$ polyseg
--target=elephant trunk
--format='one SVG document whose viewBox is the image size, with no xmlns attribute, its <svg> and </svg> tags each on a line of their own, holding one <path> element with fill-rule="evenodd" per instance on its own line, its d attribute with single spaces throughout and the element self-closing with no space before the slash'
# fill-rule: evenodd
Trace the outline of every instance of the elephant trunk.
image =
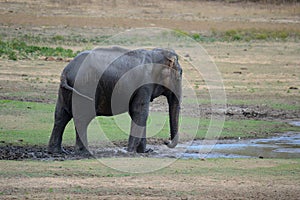
<svg viewBox="0 0 300 200">
<path fill-rule="evenodd" d="M 170 148 L 173 148 L 177 146 L 179 140 L 178 127 L 179 117 L 180 109 L 180 105 L 179 100 L 176 95 L 172 94 L 171 97 L 168 98 L 169 110 L 170 128 L 170 135 L 171 140 L 164 143 Z"/>
</svg>

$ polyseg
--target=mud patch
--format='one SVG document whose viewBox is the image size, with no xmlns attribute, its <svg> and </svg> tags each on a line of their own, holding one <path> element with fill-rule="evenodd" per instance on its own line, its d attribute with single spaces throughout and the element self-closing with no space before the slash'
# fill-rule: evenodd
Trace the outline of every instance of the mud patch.
<svg viewBox="0 0 300 200">
<path fill-rule="evenodd" d="M 50 159 L 55 160 L 64 160 L 71 156 L 62 154 L 53 155 L 47 153 L 47 149 L 46 147 L 34 146 L 23 146 L 7 145 L 5 146 L 1 146 L 0 149 L 0 159 L 3 160 L 22 160 L 26 159 L 43 160 L 45 159 L 50 160 Z M 71 148 L 67 148 L 67 150 L 71 150 Z"/>
<path fill-rule="evenodd" d="M 295 119 L 300 118 L 299 111 L 297 110 L 290 110 L 274 109 L 267 106 L 247 105 L 243 106 L 243 105 L 239 106 L 233 105 L 229 105 L 226 111 L 224 111 L 224 112 L 227 117 L 241 119 L 245 118 L 256 119 L 267 119 L 274 120 L 283 119 L 281 120 L 288 119 Z"/>
<path fill-rule="evenodd" d="M 174 157 L 170 155 L 165 155 L 159 156 L 159 152 L 153 151 L 148 153 L 144 153 L 140 154 L 128 152 L 126 151 L 126 147 L 116 147 L 112 148 L 104 147 L 90 147 L 90 154 L 79 154 L 75 153 L 74 147 L 69 146 L 64 148 L 69 154 L 51 154 L 47 152 L 47 147 L 35 146 L 18 146 L 14 145 L 12 146 L 9 145 L 5 146 L 0 146 L 0 160 L 24 160 L 31 159 L 29 160 L 52 161 L 76 160 L 83 159 L 91 159 L 95 158 L 97 159 L 101 158 L 124 157 L 161 157 L 159 158 L 168 157 Z M 160 148 L 155 148 L 158 149 Z"/>
<path fill-rule="evenodd" d="M 80 155 L 75 153 L 74 147 L 64 147 L 68 154 L 49 154 L 46 147 L 36 146 L 14 146 L 8 145 L 0 147 L 0 160 L 24 160 L 26 159 L 55 161 L 74 160 L 90 158 L 100 158 L 123 157 L 141 157 L 185 159 L 220 158 L 296 158 L 300 158 L 300 133 L 293 133 L 291 132 L 268 138 L 260 139 L 236 140 L 217 140 L 219 141 L 210 140 L 206 141 L 198 140 L 191 143 L 187 143 L 179 144 L 176 148 L 172 149 L 169 148 L 164 145 L 155 143 L 149 144 L 147 147 L 154 150 L 148 153 L 139 154 L 127 152 L 125 146 L 115 147 L 99 147 L 91 146 L 90 149 L 91 154 L 87 155 L 87 154 Z"/>
</svg>

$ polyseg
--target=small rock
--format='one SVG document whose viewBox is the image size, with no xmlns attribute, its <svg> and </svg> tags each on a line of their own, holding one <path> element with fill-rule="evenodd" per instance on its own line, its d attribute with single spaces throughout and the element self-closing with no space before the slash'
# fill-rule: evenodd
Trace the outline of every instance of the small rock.
<svg viewBox="0 0 300 200">
<path fill-rule="evenodd" d="M 230 111 L 227 111 L 226 110 L 225 115 L 229 116 L 233 116 L 234 114 L 234 113 Z"/>
<path fill-rule="evenodd" d="M 288 88 L 292 90 L 297 90 L 299 88 L 292 86 Z"/>
<path fill-rule="evenodd" d="M 51 57 L 46 57 L 45 60 L 48 61 L 55 61 L 56 59 L 54 57 L 50 56 Z"/>
<path fill-rule="evenodd" d="M 39 60 L 46 60 L 47 57 L 45 56 L 41 56 L 40 55 Z"/>
<path fill-rule="evenodd" d="M 236 71 L 232 73 L 236 74 L 242 74 L 242 72 L 240 71 Z"/>
</svg>

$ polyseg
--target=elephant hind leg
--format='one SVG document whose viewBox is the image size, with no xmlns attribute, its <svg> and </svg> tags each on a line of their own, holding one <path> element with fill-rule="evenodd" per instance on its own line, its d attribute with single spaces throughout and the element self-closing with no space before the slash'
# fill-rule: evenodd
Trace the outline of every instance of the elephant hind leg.
<svg viewBox="0 0 300 200">
<path fill-rule="evenodd" d="M 62 137 L 66 126 L 71 119 L 72 117 L 65 109 L 65 108 L 58 104 L 56 105 L 55 116 L 55 120 L 54 125 L 51 136 L 49 141 L 48 148 L 48 152 L 51 153 L 66 153 L 64 149 L 62 147 Z"/>
<path fill-rule="evenodd" d="M 84 118 L 86 119 L 78 120 L 74 120 L 75 124 L 76 132 L 76 137 L 75 152 L 78 154 L 90 154 L 88 148 L 87 130 L 88 126 L 90 122 L 93 118 Z"/>
<path fill-rule="evenodd" d="M 78 98 L 73 98 L 72 107 L 74 123 L 76 131 L 76 137 L 75 152 L 78 154 L 89 154 L 88 146 L 87 131 L 88 126 L 91 121 L 96 117 L 95 106 L 94 102 L 92 102 L 81 97 L 76 97 Z"/>
</svg>

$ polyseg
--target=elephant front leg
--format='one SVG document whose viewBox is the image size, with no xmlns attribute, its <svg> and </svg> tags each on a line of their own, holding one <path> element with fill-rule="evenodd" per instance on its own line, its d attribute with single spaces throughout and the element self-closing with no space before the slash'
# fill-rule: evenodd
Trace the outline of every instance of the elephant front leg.
<svg viewBox="0 0 300 200">
<path fill-rule="evenodd" d="M 133 120 L 131 123 L 131 133 L 129 137 L 128 144 L 128 151 L 130 152 L 145 153 L 146 151 L 146 127 L 138 126 Z"/>
<path fill-rule="evenodd" d="M 136 137 L 132 135 L 129 136 L 128 145 L 128 151 L 131 152 L 144 153 L 148 153 L 153 152 L 153 149 L 149 148 L 147 150 L 146 145 L 147 138 L 146 140 L 146 134 L 144 134 L 144 137 Z"/>
<path fill-rule="evenodd" d="M 128 142 L 128 151 L 131 152 L 143 153 L 147 152 L 146 147 L 146 126 L 149 110 L 149 106 L 150 100 L 145 98 L 146 95 L 141 93 L 136 96 L 135 97 L 132 101 L 129 108 L 129 113 L 131 117 L 132 121 L 131 122 L 131 127 L 130 134 Z"/>
</svg>

